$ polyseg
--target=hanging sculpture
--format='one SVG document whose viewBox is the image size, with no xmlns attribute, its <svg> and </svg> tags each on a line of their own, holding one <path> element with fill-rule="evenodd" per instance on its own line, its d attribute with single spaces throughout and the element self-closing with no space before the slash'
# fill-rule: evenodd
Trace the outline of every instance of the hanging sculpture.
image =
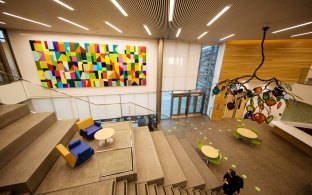
<svg viewBox="0 0 312 195">
<path fill-rule="evenodd" d="M 302 99 L 291 92 L 292 90 L 290 85 L 281 81 L 275 77 L 268 79 L 263 79 L 258 76 L 257 72 L 263 64 L 265 59 L 264 50 L 264 44 L 266 33 L 269 27 L 263 27 L 263 38 L 261 44 L 261 50 L 262 58 L 261 62 L 258 66 L 254 71 L 252 75 L 245 75 L 232 79 L 228 79 L 218 82 L 212 91 L 212 95 L 217 95 L 221 92 L 224 92 L 226 97 L 229 93 L 238 99 L 244 98 L 249 100 L 249 104 L 246 107 L 246 112 L 244 116 L 245 119 L 249 118 L 253 121 L 260 123 L 264 122 L 269 123 L 274 119 L 274 117 L 271 112 L 271 108 L 275 105 L 278 110 L 282 105 L 283 100 L 287 105 L 289 100 L 287 95 L 290 95 L 295 102 L 297 98 Z M 247 88 L 247 84 L 254 79 L 263 82 L 262 86 L 259 86 L 252 89 Z M 234 102 L 227 103 L 227 107 L 230 111 L 235 108 Z"/>
</svg>

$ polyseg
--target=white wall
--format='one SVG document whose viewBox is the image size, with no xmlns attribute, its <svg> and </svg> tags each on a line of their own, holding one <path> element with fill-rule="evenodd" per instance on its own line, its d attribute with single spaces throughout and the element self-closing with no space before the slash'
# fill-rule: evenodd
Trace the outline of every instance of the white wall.
<svg viewBox="0 0 312 195">
<path fill-rule="evenodd" d="M 23 78 L 33 83 L 23 82 L 27 95 L 25 95 L 24 90 L 21 84 L 9 84 L 14 86 L 7 86 L 3 91 L 11 91 L 6 94 L 1 93 L 0 98 L 5 103 L 16 103 L 31 98 L 31 108 L 37 112 L 56 111 L 57 117 L 61 119 L 76 118 L 83 118 L 90 115 L 96 119 L 121 117 L 123 115 L 129 116 L 129 105 L 120 104 L 126 102 L 132 102 L 152 110 L 156 110 L 156 95 L 157 73 L 157 54 L 158 42 L 154 39 L 145 39 L 125 38 L 109 37 L 89 35 L 58 33 L 12 30 L 8 30 L 8 34 L 17 63 Z M 38 76 L 30 45 L 29 40 L 76 42 L 83 43 L 91 43 L 118 44 L 120 51 L 127 45 L 146 46 L 147 52 L 147 86 L 141 86 L 113 87 L 95 88 L 81 88 L 59 89 L 53 89 L 57 91 L 46 90 L 41 87 L 41 83 Z M 138 106 L 131 105 L 130 114 L 134 115 L 145 114 L 151 114 L 154 113 Z M 97 106 L 78 100 L 69 97 L 63 94 L 68 94 L 72 96 L 78 97 L 96 104 L 104 104 L 106 105 Z"/>
<path fill-rule="evenodd" d="M 308 85 L 298 84 L 294 84 L 290 86 L 292 86 L 292 93 L 295 94 L 303 99 L 304 100 L 297 99 L 298 101 L 309 104 L 310 105 L 312 105 L 312 86 Z"/>
<path fill-rule="evenodd" d="M 3 85 L 0 86 L 0 103 L 9 104 L 15 104 L 19 103 L 28 99 L 23 87 L 23 85 L 21 81 L 17 81 L 9 84 Z"/>
<path fill-rule="evenodd" d="M 142 39 L 113 37 L 109 37 L 90 35 L 60 33 L 28 31 L 14 30 L 8 30 L 8 34 L 17 63 L 23 78 L 28 80 L 34 83 L 41 84 L 37 72 L 30 45 L 29 40 L 61 41 L 71 42 L 90 43 L 118 44 L 120 49 L 121 49 L 127 45 L 131 45 L 146 46 L 147 52 L 147 85 L 145 86 L 110 87 L 98 88 L 81 88 L 59 89 L 58 90 L 74 96 L 89 95 L 125 94 L 131 93 L 156 92 L 157 76 L 157 48 L 158 44 L 156 39 Z"/>
<path fill-rule="evenodd" d="M 163 67 L 162 91 L 183 90 L 190 90 L 196 88 L 196 84 L 199 64 L 201 49 L 201 44 L 189 43 L 176 42 L 170 41 L 165 41 L 164 44 Z"/>
</svg>

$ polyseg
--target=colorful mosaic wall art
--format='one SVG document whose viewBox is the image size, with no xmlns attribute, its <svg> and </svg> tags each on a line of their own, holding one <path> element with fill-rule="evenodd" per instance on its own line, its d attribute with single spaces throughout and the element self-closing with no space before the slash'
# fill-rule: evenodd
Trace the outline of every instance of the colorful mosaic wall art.
<svg viewBox="0 0 312 195">
<path fill-rule="evenodd" d="M 146 46 L 127 46 L 121 51 L 118 45 L 114 45 L 70 42 L 30 40 L 30 44 L 38 73 L 42 86 L 49 88 L 71 88 L 94 87 L 125 86 L 146 86 Z"/>
</svg>

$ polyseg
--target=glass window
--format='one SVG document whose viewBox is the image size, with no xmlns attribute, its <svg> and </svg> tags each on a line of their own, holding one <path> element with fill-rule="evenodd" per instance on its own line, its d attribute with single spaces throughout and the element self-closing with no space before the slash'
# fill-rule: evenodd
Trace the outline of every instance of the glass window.
<svg viewBox="0 0 312 195">
<path fill-rule="evenodd" d="M 211 90 L 215 67 L 218 50 L 218 46 L 216 45 L 203 45 L 201 50 L 201 54 L 199 67 L 198 72 L 198 77 L 196 85 L 196 88 L 199 89 L 206 91 L 206 98 L 203 113 L 207 113 L 208 104 L 210 96 L 210 92 Z M 201 104 L 202 99 L 199 99 L 197 103 L 197 104 Z M 200 111 L 200 106 L 197 106 L 197 108 L 196 112 Z"/>
<path fill-rule="evenodd" d="M 16 62 L 7 38 L 6 33 L 4 29 L 0 29 L 0 71 L 3 71 L 1 72 L 0 73 L 0 84 L 5 84 L 15 81 L 13 80 L 18 80 L 20 76 L 19 73 L 18 69 L 16 65 Z"/>
<path fill-rule="evenodd" d="M 0 40 L 1 42 L 5 42 L 4 34 L 3 33 L 1 29 L 0 32 Z"/>
<path fill-rule="evenodd" d="M 168 91 L 163 91 L 162 94 L 161 111 L 161 119 L 166 119 L 170 118 L 171 101 L 171 93 Z"/>
</svg>

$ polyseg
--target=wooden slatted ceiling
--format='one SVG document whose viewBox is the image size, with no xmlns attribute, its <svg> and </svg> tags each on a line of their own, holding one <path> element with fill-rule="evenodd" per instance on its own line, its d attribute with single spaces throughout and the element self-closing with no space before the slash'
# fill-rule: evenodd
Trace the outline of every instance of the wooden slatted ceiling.
<svg viewBox="0 0 312 195">
<path fill-rule="evenodd" d="M 312 64 L 312 40 L 302 40 L 298 39 L 296 40 L 266 40 L 264 48 L 266 60 L 264 64 L 258 72 L 258 77 L 266 79 L 275 77 L 285 82 L 297 82 L 298 79 L 303 68 L 309 68 Z M 219 81 L 226 79 L 234 78 L 239 76 L 252 74 L 255 69 L 261 62 L 261 46 L 260 48 L 261 41 L 257 40 L 248 41 L 227 41 L 224 56 L 221 71 Z"/>
<path fill-rule="evenodd" d="M 61 1 L 73 7 L 75 11 L 70 11 L 51 0 L 7 0 L 5 4 L 0 4 L 0 21 L 7 24 L 0 24 L 0 27 L 7 29 L 17 29 L 21 31 L 26 30 L 59 32 L 85 34 L 90 34 L 104 36 L 109 36 L 147 38 L 162 38 L 181 41 L 203 43 L 219 43 L 221 38 L 234 33 L 236 35 L 228 40 L 244 40 L 259 39 L 262 33 L 261 29 L 265 24 L 269 24 L 271 28 L 267 36 L 271 39 L 287 39 L 292 35 L 311 31 L 312 24 L 280 33 L 272 34 L 273 31 L 300 24 L 311 21 L 312 0 L 196 0 L 175 0 L 175 5 L 173 21 L 168 22 L 169 0 L 116 0 L 124 9 L 128 13 L 128 17 L 123 16 L 119 10 L 114 6 L 110 0 L 63 0 Z M 1 12 L 6 12 L 51 25 L 51 28 L 46 27 L 33 23 L 26 22 L 4 14 Z M 228 4 L 232 7 L 221 17 L 210 26 L 205 25 Z M 60 20 L 56 17 L 63 17 L 91 29 L 86 31 Z M 124 33 L 120 33 L 106 25 L 105 20 L 119 28 Z M 148 26 L 152 34 L 150 37 L 144 29 L 143 24 Z M 209 33 L 199 40 L 195 39 L 206 30 Z M 312 34 L 308 34 L 302 37 L 308 39 L 312 39 Z M 177 39 L 176 33 L 179 28 L 183 29 Z"/>
</svg>

